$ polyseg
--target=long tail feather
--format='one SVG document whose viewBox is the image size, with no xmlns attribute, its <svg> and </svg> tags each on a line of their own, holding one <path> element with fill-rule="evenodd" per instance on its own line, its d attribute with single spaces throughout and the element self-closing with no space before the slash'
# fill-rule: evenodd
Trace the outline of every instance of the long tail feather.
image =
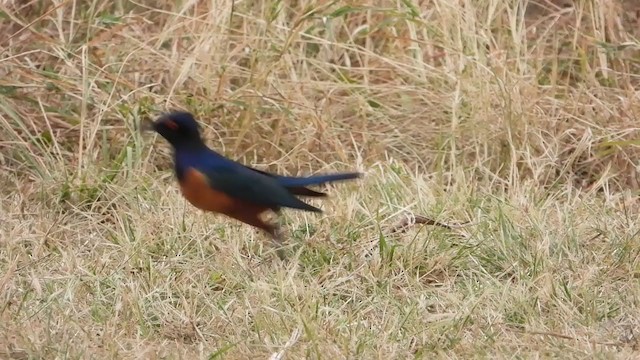
<svg viewBox="0 0 640 360">
<path fill-rule="evenodd" d="M 281 176 L 277 177 L 279 182 L 284 186 L 288 188 L 295 187 L 301 187 L 313 185 L 317 185 L 330 182 L 350 180 L 359 178 L 363 175 L 360 173 L 339 173 L 337 174 L 319 175 L 315 176 L 303 177 L 283 177 Z"/>
<path fill-rule="evenodd" d="M 292 194 L 300 196 L 315 197 L 326 197 L 327 195 L 328 194 L 316 191 L 303 187 L 287 187 L 287 188 Z"/>
</svg>

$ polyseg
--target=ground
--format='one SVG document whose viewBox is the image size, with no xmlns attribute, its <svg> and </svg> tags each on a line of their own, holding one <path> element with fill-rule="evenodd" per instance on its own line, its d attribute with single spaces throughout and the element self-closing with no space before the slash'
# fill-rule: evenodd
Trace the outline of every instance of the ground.
<svg viewBox="0 0 640 360">
<path fill-rule="evenodd" d="M 0 358 L 235 359 L 573 358 L 632 359 L 640 357 L 640 243 L 637 120 L 640 116 L 638 6 L 632 1 L 565 2 L 461 1 L 301 1 L 26 1 L 0 1 L 0 167 Z M 198 211 L 183 200 L 173 176 L 170 149 L 159 136 L 139 131 L 140 122 L 170 109 L 190 110 L 201 121 L 208 144 L 226 155 L 261 169 L 292 175 L 357 170 L 366 173 L 361 180 L 328 187 L 329 199 L 311 202 L 325 211 L 320 215 L 285 210 L 279 220 L 287 238 L 287 260 L 279 260 L 265 235 L 227 218 Z M 421 224 L 426 217 L 451 227 Z"/>
</svg>

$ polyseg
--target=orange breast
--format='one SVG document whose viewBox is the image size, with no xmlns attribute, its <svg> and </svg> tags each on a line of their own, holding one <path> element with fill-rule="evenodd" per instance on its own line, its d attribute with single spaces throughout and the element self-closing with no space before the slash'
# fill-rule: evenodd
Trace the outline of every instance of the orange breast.
<svg viewBox="0 0 640 360">
<path fill-rule="evenodd" d="M 203 210 L 221 213 L 225 214 L 234 211 L 240 203 L 222 192 L 212 189 L 208 184 L 206 176 L 197 170 L 190 168 L 185 172 L 185 176 L 180 183 L 181 191 L 184 197 L 193 205 L 198 208 Z"/>
</svg>

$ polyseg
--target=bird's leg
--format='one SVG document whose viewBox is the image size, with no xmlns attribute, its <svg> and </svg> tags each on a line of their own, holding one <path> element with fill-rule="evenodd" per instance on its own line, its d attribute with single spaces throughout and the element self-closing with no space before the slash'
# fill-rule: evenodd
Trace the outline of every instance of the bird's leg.
<svg viewBox="0 0 640 360">
<path fill-rule="evenodd" d="M 284 261 L 286 257 L 283 244 L 284 242 L 284 237 L 281 231 L 278 226 L 264 222 L 262 222 L 263 226 L 259 226 L 262 230 L 266 232 L 270 236 L 272 244 L 276 247 L 276 253 L 279 258 Z"/>
<path fill-rule="evenodd" d="M 282 248 L 284 238 L 281 233 L 280 229 L 275 225 L 264 221 L 261 217 L 263 211 L 259 211 L 249 212 L 246 211 L 230 214 L 229 215 L 245 223 L 253 226 L 258 228 L 262 230 L 269 235 L 273 243 L 276 247 L 276 252 L 278 256 L 283 261 L 285 257 L 283 246 Z"/>
<path fill-rule="evenodd" d="M 286 257 L 285 254 L 283 245 L 284 239 L 284 238 L 280 229 L 275 226 L 272 226 L 273 228 L 272 238 L 274 241 L 276 248 L 276 253 L 280 259 L 280 260 L 284 261 Z"/>
<path fill-rule="evenodd" d="M 283 245 L 285 238 L 279 226 L 272 223 L 268 223 L 258 217 L 258 221 L 262 224 L 257 226 L 270 235 L 272 244 L 276 247 L 276 253 L 280 260 L 284 261 L 286 257 Z M 272 208 L 271 210 L 275 216 L 274 221 L 277 221 L 277 216 L 280 212 L 280 208 Z"/>
</svg>

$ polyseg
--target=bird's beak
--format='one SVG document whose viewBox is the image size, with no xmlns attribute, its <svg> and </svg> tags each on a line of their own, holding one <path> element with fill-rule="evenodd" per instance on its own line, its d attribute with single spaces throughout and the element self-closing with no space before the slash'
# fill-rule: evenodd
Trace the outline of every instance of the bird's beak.
<svg viewBox="0 0 640 360">
<path fill-rule="evenodd" d="M 145 132 L 150 131 L 155 131 L 155 123 L 151 120 L 148 118 L 144 118 L 146 119 L 141 120 L 140 127 L 141 131 Z"/>
</svg>

